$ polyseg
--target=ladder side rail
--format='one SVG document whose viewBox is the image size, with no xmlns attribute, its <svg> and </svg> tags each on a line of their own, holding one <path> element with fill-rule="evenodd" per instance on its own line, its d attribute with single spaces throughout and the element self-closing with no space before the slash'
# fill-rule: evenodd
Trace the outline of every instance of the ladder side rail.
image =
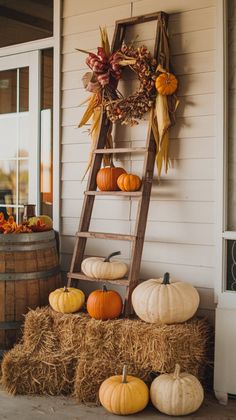
<svg viewBox="0 0 236 420">
<path fill-rule="evenodd" d="M 148 148 L 148 152 L 146 154 L 143 167 L 142 192 L 142 196 L 139 201 L 134 232 L 134 236 L 136 236 L 136 240 L 132 243 L 129 275 L 128 279 L 129 283 L 125 299 L 125 314 L 128 315 L 131 313 L 131 296 L 132 292 L 139 282 L 140 269 L 141 265 L 141 260 L 144 242 L 150 200 L 156 156 L 156 145 L 152 130 L 153 109 L 150 113 L 149 125 L 148 130 L 146 144 Z"/>
<path fill-rule="evenodd" d="M 88 231 L 90 224 L 93 207 L 94 203 L 95 195 L 85 195 L 84 198 L 83 205 L 81 213 L 79 227 L 78 231 Z M 87 238 L 82 238 L 77 236 L 75 240 L 75 244 L 71 264 L 70 269 L 70 273 L 73 273 L 75 271 L 80 271 L 80 268 L 86 246 Z M 91 168 L 88 179 L 87 186 L 87 190 L 96 190 L 96 177 L 97 173 L 101 166 L 102 159 L 102 155 L 98 154 L 94 154 L 92 159 Z M 110 121 L 106 117 L 104 112 L 101 118 L 100 129 L 95 146 L 95 148 L 101 148 L 105 146 L 107 135 L 110 125 Z M 69 283 L 70 285 L 70 278 Z"/>
<path fill-rule="evenodd" d="M 150 201 L 154 170 L 156 158 L 156 144 L 152 128 L 153 112 L 155 111 L 152 109 L 149 116 L 149 123 L 146 142 L 146 146 L 148 150 L 147 154 L 146 154 L 143 168 L 142 197 L 139 203 L 137 213 L 135 228 L 136 241 L 132 244 L 131 255 L 130 270 L 128 280 L 129 278 L 129 285 L 126 292 L 124 312 L 127 317 L 132 311 L 131 295 L 135 287 L 138 285 L 139 281 L 142 254 L 147 221 L 149 207 Z M 168 15 L 163 12 L 158 12 L 157 17 L 156 36 L 154 50 L 154 57 L 163 64 L 165 64 L 165 55 L 166 39 L 163 39 L 159 21 L 163 20 L 167 29 L 168 21 Z M 169 48 L 168 50 L 168 57 L 166 57 L 167 64 L 169 62 Z"/>
</svg>

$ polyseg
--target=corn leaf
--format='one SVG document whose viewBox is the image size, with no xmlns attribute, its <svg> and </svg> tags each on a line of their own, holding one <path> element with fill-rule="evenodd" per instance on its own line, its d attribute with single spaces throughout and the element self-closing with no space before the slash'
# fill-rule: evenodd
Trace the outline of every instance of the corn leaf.
<svg viewBox="0 0 236 420">
<path fill-rule="evenodd" d="M 88 51 L 83 49 L 75 48 L 77 51 L 87 54 L 88 54 L 92 53 Z"/>
<path fill-rule="evenodd" d="M 92 162 L 94 149 L 95 149 L 95 146 L 98 134 L 99 134 L 100 122 L 102 114 L 102 107 L 100 106 L 101 107 L 96 107 L 93 111 L 93 118 L 91 127 L 90 132 L 91 137 L 92 141 L 90 150 L 88 162 L 85 173 L 84 174 L 82 178 L 82 182 L 83 181 L 87 173 L 90 168 Z"/>
<path fill-rule="evenodd" d="M 84 114 L 78 126 L 80 128 L 88 122 L 88 121 L 92 116 L 94 112 L 94 110 L 97 104 L 97 98 L 95 94 L 94 94 L 89 98 L 89 102 Z"/>
<path fill-rule="evenodd" d="M 157 151 L 156 161 L 157 163 L 158 177 L 160 177 L 163 165 L 165 165 L 165 170 L 167 173 L 169 161 L 168 154 L 169 142 L 168 129 L 171 125 L 171 121 L 169 115 L 167 97 L 159 94 L 157 94 L 155 106 L 155 112 L 157 128 L 158 132 L 159 144 L 159 148 Z"/>
<path fill-rule="evenodd" d="M 109 41 L 108 36 L 107 30 L 105 26 L 104 28 L 98 27 L 100 28 L 101 42 L 103 48 L 107 58 L 109 58 L 111 54 Z"/>
</svg>

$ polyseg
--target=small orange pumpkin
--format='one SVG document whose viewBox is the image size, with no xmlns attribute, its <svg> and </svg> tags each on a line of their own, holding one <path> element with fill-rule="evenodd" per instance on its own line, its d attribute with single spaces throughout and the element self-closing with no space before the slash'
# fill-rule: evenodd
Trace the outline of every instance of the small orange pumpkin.
<svg viewBox="0 0 236 420">
<path fill-rule="evenodd" d="M 110 165 L 100 169 L 97 174 L 96 180 L 98 188 L 102 191 L 114 191 L 119 190 L 119 188 L 117 184 L 117 180 L 120 175 L 126 173 L 126 171 L 121 167 L 115 167 L 112 160 L 111 159 L 110 164 Z"/>
<path fill-rule="evenodd" d="M 139 176 L 132 174 L 121 174 L 117 180 L 117 184 L 121 191 L 138 191 L 141 185 L 141 180 L 139 177 Z"/>
<path fill-rule="evenodd" d="M 156 78 L 155 85 L 158 92 L 159 93 L 162 95 L 169 95 L 173 94 L 176 90 L 178 85 L 178 81 L 176 77 L 171 73 L 162 73 Z"/>
<path fill-rule="evenodd" d="M 121 314 L 122 310 L 122 300 L 120 295 L 116 291 L 108 290 L 104 284 L 102 290 L 96 290 L 91 293 L 88 298 L 87 303 L 87 310 L 90 316 L 98 320 L 105 320 L 117 318 Z"/>
</svg>

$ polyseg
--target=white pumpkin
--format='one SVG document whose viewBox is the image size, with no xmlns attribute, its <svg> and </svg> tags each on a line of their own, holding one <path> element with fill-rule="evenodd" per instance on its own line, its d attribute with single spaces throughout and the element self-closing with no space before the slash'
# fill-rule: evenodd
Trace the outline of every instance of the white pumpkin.
<svg viewBox="0 0 236 420">
<path fill-rule="evenodd" d="M 111 258 L 116 255 L 120 255 L 120 252 L 115 252 L 111 254 L 106 258 L 98 257 L 90 257 L 85 259 L 82 263 L 81 268 L 84 274 L 88 277 L 98 279 L 112 280 L 119 279 L 123 278 L 126 274 L 128 270 L 128 266 L 124 262 L 120 261 L 110 261 Z"/>
<path fill-rule="evenodd" d="M 186 415 L 195 412 L 202 404 L 204 397 L 204 393 L 202 385 L 196 377 L 186 372 L 180 373 L 180 367 L 177 363 L 174 373 L 168 374 L 163 374 L 157 377 L 151 384 L 150 393 L 151 401 L 156 408 L 163 413 L 174 416 Z"/>
<path fill-rule="evenodd" d="M 147 280 L 137 286 L 132 293 L 132 303 L 134 310 L 139 317 L 146 322 L 166 324 L 179 323 L 183 322 L 191 318 L 195 313 L 199 305 L 199 295 L 196 289 L 190 284 L 174 280 L 170 280 L 169 273 L 165 273 L 163 278 Z"/>
</svg>

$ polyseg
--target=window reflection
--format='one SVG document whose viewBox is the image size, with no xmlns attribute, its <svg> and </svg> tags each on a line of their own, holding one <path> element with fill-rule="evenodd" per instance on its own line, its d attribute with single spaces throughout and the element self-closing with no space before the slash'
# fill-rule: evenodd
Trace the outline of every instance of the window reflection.
<svg viewBox="0 0 236 420">
<path fill-rule="evenodd" d="M 53 187 L 52 174 L 53 170 L 52 166 L 53 162 L 52 131 L 52 120 L 53 98 L 53 49 L 42 50 L 42 61 L 41 94 L 41 163 L 40 168 L 41 178 L 40 176 L 41 186 L 40 193 L 41 199 L 41 213 L 46 214 L 52 217 L 52 201 Z"/>
<path fill-rule="evenodd" d="M 0 74 L 0 114 L 11 113 L 12 113 L 16 112 L 17 108 L 17 70 L 15 69 L 13 70 L 1 71 Z"/>
<path fill-rule="evenodd" d="M 0 161 L 0 200 L 2 204 L 6 204 L 7 205 L 12 204 L 16 204 L 16 179 L 17 163 L 18 162 L 9 160 L 10 161 Z"/>
<path fill-rule="evenodd" d="M 21 112 L 25 112 L 29 110 L 29 67 L 27 67 L 19 69 L 19 111 Z"/>
<path fill-rule="evenodd" d="M 29 187 L 28 189 L 29 177 L 28 164 L 28 160 L 20 160 L 19 163 L 19 178 L 18 182 L 19 186 L 19 204 L 25 205 L 24 204 L 28 203 L 28 193 Z"/>
</svg>

